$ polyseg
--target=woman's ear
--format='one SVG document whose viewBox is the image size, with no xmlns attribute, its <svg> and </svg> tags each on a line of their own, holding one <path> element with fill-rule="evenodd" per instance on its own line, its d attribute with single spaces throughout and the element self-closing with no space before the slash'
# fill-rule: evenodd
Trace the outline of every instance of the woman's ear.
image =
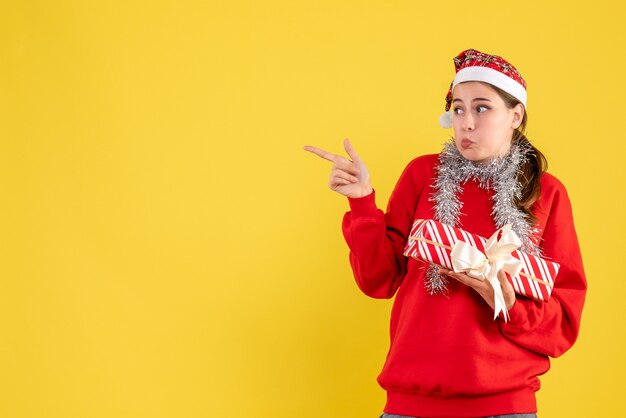
<svg viewBox="0 0 626 418">
<path fill-rule="evenodd" d="M 521 125 L 524 113 L 524 108 L 522 104 L 518 103 L 512 110 L 513 110 L 513 116 L 512 129 L 516 129 Z"/>
</svg>

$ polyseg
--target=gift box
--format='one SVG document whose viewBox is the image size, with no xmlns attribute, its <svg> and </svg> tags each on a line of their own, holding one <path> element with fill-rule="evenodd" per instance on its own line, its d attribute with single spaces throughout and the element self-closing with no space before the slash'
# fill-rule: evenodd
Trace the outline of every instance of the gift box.
<svg viewBox="0 0 626 418">
<path fill-rule="evenodd" d="M 512 285 L 516 293 L 526 296 L 539 301 L 547 301 L 550 296 L 560 264 L 516 250 L 522 244 L 508 225 L 502 228 L 488 239 L 433 220 L 417 219 L 413 225 L 404 252 L 405 256 L 431 263 L 456 271 L 463 271 L 473 277 L 481 278 L 480 270 L 487 268 L 502 268 L 502 261 L 513 267 L 506 274 L 508 280 Z"/>
</svg>

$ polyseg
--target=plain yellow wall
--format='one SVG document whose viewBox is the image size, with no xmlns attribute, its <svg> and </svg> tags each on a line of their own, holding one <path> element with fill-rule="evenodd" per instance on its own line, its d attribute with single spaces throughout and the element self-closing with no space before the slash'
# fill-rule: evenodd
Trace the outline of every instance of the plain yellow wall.
<svg viewBox="0 0 626 418">
<path fill-rule="evenodd" d="M 390 302 L 370 299 L 357 291 L 339 226 L 348 201 L 326 188 L 330 165 L 301 149 L 307 143 L 340 153 L 343 138 L 348 136 L 369 166 L 382 209 L 403 167 L 415 156 L 438 151 L 449 134 L 436 123 L 453 73 L 452 57 L 469 47 L 504 56 L 518 67 L 528 83 L 529 138 L 549 157 L 550 169 L 569 189 L 589 282 L 589 291 L 578 344 L 553 364 L 538 395 L 541 417 L 597 417 L 626 415 L 623 397 L 626 341 L 623 262 L 625 154 L 624 7 L 620 1 L 597 0 L 577 6 L 565 1 L 482 1 L 464 2 L 372 1 L 171 1 L 2 1 L 0 13 L 0 417 L 98 418 L 103 417 L 378 417 L 385 395 L 375 382 L 387 351 Z"/>
</svg>

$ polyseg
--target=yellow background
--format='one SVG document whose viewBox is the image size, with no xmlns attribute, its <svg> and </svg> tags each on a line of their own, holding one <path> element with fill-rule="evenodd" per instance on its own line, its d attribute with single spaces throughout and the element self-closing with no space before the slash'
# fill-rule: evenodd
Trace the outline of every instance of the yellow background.
<svg viewBox="0 0 626 418">
<path fill-rule="evenodd" d="M 597 417 L 626 415 L 623 396 L 626 341 L 622 239 L 624 235 L 624 120 L 625 114 L 623 5 L 619 1 L 569 2 L 270 1 L 2 1 L 0 9 L 0 417 L 377 417 L 384 405 L 384 393 L 374 381 L 386 356 L 390 301 L 372 300 L 357 291 L 339 226 L 348 201 L 326 187 L 331 165 L 301 149 L 307 143 L 341 153 L 343 137 L 349 137 L 369 167 L 382 209 L 405 163 L 415 156 L 438 151 L 449 134 L 436 124 L 453 72 L 452 58 L 463 49 L 474 48 L 503 56 L 517 66 L 529 84 L 529 137 L 548 157 L 550 169 L 569 189 L 590 288 L 578 343 L 566 355 L 554 361 L 538 395 L 541 417 Z"/>
</svg>

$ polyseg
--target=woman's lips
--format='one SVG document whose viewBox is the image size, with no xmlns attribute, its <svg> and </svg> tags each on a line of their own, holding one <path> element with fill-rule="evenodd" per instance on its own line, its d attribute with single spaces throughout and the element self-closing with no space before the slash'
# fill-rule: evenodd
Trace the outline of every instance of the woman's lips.
<svg viewBox="0 0 626 418">
<path fill-rule="evenodd" d="M 466 149 L 470 147 L 473 143 L 474 142 L 466 138 L 463 138 L 461 142 L 461 147 L 464 149 Z"/>
</svg>

